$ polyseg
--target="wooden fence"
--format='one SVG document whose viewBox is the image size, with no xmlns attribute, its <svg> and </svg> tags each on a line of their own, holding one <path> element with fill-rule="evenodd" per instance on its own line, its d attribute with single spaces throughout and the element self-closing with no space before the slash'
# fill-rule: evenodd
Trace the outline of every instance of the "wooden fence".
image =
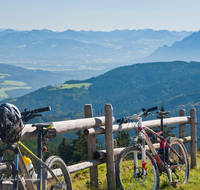
<svg viewBox="0 0 200 190">
<path fill-rule="evenodd" d="M 98 180 L 98 170 L 97 166 L 105 162 L 107 166 L 107 181 L 109 189 L 116 190 L 115 169 L 114 164 L 115 160 L 113 159 L 125 148 L 114 148 L 114 144 L 113 133 L 117 131 L 136 129 L 137 127 L 136 123 L 128 124 L 117 125 L 113 125 L 114 121 L 113 113 L 113 109 L 111 104 L 105 104 L 105 116 L 99 117 L 93 117 L 92 105 L 88 104 L 84 106 L 85 115 L 85 119 L 70 120 L 68 121 L 54 122 L 54 128 L 56 128 L 58 134 L 73 132 L 79 130 L 84 130 L 85 135 L 87 136 L 88 144 L 88 161 L 81 163 L 69 166 L 68 167 L 70 173 L 76 172 L 83 169 L 90 168 L 90 176 L 91 184 L 96 188 L 98 188 L 99 181 Z M 185 116 L 185 110 L 180 110 L 180 117 L 164 118 L 164 125 L 179 124 L 179 138 L 184 142 L 191 141 L 191 168 L 195 167 L 197 163 L 197 145 L 196 122 L 196 109 L 190 109 L 190 116 Z M 22 132 L 21 140 L 31 139 L 37 137 L 37 131 L 30 125 L 26 125 Z M 106 150 L 96 151 L 95 134 L 105 134 Z M 149 127 L 156 127 L 160 126 L 160 120 L 159 119 L 155 120 L 141 122 L 146 126 Z M 185 138 L 185 124 L 190 124 L 191 128 L 191 136 Z"/>
</svg>

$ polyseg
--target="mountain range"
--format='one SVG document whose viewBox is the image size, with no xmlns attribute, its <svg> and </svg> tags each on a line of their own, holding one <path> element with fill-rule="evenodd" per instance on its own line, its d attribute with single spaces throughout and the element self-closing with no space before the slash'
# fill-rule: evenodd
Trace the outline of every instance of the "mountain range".
<svg viewBox="0 0 200 190">
<path fill-rule="evenodd" d="M 180 41 L 178 41 L 174 43 L 170 46 L 166 45 L 162 47 L 160 47 L 150 55 L 146 58 L 142 60 L 144 61 L 145 60 L 156 62 L 154 61 L 172 61 L 176 60 L 193 61 L 200 61 L 200 31 L 192 33 L 190 36 L 189 36 Z"/>
<path fill-rule="evenodd" d="M 67 76 L 74 72 L 75 72 L 71 79 L 86 79 L 93 76 L 97 76 L 110 70 L 120 66 L 133 64 L 137 62 L 136 60 L 150 55 L 152 53 L 158 48 L 166 45 L 170 46 L 174 43 L 183 39 L 193 33 L 185 31 L 180 32 L 161 30 L 157 31 L 149 29 L 141 30 L 117 30 L 109 32 L 81 31 L 68 30 L 63 32 L 56 32 L 48 30 L 14 31 L 16 30 L 8 29 L 0 31 L 0 63 L 20 66 L 31 69 L 40 69 L 52 71 L 65 71 Z"/>
</svg>

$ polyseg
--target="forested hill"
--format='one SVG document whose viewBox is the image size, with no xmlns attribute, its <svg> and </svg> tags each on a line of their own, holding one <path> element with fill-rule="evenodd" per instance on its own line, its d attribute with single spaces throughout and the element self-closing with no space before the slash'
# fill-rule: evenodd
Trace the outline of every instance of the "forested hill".
<svg viewBox="0 0 200 190">
<path fill-rule="evenodd" d="M 94 116 L 97 116 L 98 111 L 104 109 L 105 103 L 111 103 L 114 110 L 114 115 L 116 118 L 122 115 L 129 114 L 136 112 L 143 107 L 147 108 L 153 106 L 160 106 L 164 104 L 166 110 L 170 110 L 172 112 L 171 116 L 179 114 L 179 110 L 184 108 L 189 115 L 189 109 L 195 107 L 198 114 L 200 110 L 200 63 L 196 62 L 189 62 L 175 61 L 173 62 L 162 62 L 138 64 L 116 68 L 100 76 L 81 81 L 68 81 L 64 84 L 57 86 L 49 86 L 42 88 L 26 95 L 10 101 L 21 109 L 21 110 L 25 108 L 31 109 L 39 107 L 48 106 L 52 106 L 52 111 L 46 114 L 58 116 L 65 113 L 74 112 L 72 113 L 83 112 L 84 104 L 93 104 Z"/>
<path fill-rule="evenodd" d="M 50 84 L 55 85 L 65 81 L 71 77 L 67 76 L 61 72 L 54 73 L 54 72 L 40 70 L 36 70 L 26 69 L 22 67 L 18 66 L 15 66 L 7 64 L 0 64 L 0 100 L 11 97 L 13 98 L 21 96 L 31 92 L 34 91 L 39 88 L 44 87 Z"/>
</svg>

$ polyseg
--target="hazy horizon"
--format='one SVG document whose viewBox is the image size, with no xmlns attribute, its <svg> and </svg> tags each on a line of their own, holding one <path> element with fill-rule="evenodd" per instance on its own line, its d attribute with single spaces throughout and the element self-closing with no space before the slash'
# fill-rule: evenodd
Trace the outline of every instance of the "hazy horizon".
<svg viewBox="0 0 200 190">
<path fill-rule="evenodd" d="M 197 20 L 200 16 L 199 6 L 200 8 L 200 1 L 196 0 L 189 1 L 173 0 L 166 1 L 154 0 L 149 1 L 147 0 L 142 1 L 130 0 L 123 1 L 119 0 L 108 0 L 110 1 L 103 0 L 99 1 L 87 0 L 84 1 L 78 0 L 71 1 L 67 0 L 60 0 L 56 1 L 50 0 L 45 0 L 41 1 L 37 0 L 34 1 L 18 0 L 19 1 L 12 0 L 8 1 L 0 1 L 0 28 L 5 29 L 9 28 L 16 30 L 30 30 L 34 29 L 39 30 L 46 29 L 54 31 L 65 31 L 69 29 L 77 31 L 108 31 L 129 29 L 127 30 L 140 29 L 167 30 L 170 31 L 197 31 L 200 29 L 198 25 Z"/>
</svg>

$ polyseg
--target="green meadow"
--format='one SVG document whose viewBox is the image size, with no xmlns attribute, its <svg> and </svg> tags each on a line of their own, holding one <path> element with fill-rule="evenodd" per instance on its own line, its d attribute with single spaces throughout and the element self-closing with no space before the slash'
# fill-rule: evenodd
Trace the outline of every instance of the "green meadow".
<svg viewBox="0 0 200 190">
<path fill-rule="evenodd" d="M 59 87 L 62 89 L 78 88 L 84 87 L 87 88 L 92 84 L 90 83 L 77 83 L 75 84 L 64 84 L 56 86 Z"/>
<path fill-rule="evenodd" d="M 0 79 L 4 78 L 8 76 L 12 76 L 11 75 L 3 73 L 0 73 Z"/>
<path fill-rule="evenodd" d="M 32 87 L 26 85 L 28 84 L 22 81 L 6 80 L 2 80 L 2 82 L 0 82 L 0 100 L 5 98 L 9 98 L 8 94 L 6 92 L 8 91 L 22 89 L 31 89 Z M 8 76 L 12 76 L 11 75 L 5 74 L 0 73 L 0 79 L 2 79 Z"/>
<path fill-rule="evenodd" d="M 200 189 L 200 177 L 199 179 L 200 173 L 200 162 L 199 164 L 200 158 L 200 153 L 198 153 L 197 161 L 197 165 L 195 168 L 191 169 L 190 170 L 190 176 L 189 183 L 186 185 L 179 186 L 175 187 L 172 186 L 166 178 L 162 178 L 161 176 L 160 186 L 160 189 L 165 190 L 195 190 Z M 76 190 L 90 190 L 95 189 L 90 186 L 90 174 L 89 169 L 84 169 L 86 170 L 79 171 L 75 173 L 71 174 L 71 177 L 73 185 L 73 189 Z M 107 171 L 106 168 L 106 164 L 103 164 L 98 166 L 99 182 L 99 190 L 108 190 L 106 175 Z"/>
</svg>

